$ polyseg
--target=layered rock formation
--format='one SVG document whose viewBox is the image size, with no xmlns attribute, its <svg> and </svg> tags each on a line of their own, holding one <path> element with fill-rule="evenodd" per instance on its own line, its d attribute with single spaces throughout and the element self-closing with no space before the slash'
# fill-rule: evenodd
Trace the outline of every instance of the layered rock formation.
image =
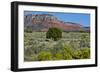
<svg viewBox="0 0 100 73">
<path fill-rule="evenodd" d="M 25 15 L 24 18 L 24 26 L 25 28 L 30 27 L 31 27 L 33 31 L 47 31 L 49 28 L 54 27 L 62 29 L 64 31 L 78 31 L 82 30 L 86 31 L 88 30 L 89 32 L 89 28 L 85 28 L 87 29 L 85 30 L 83 26 L 79 24 L 71 22 L 65 22 L 60 20 L 56 17 L 52 15 L 48 14 L 33 14 L 35 15 L 29 14 L 31 15 Z"/>
</svg>

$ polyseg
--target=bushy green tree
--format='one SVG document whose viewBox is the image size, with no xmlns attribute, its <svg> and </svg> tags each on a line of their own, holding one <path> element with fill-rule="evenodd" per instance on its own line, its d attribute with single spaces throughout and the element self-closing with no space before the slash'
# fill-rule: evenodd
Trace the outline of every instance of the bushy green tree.
<svg viewBox="0 0 100 73">
<path fill-rule="evenodd" d="M 55 41 L 56 41 L 61 38 L 62 38 L 62 31 L 58 28 L 49 28 L 49 29 L 46 34 L 46 38 L 53 39 Z"/>
</svg>

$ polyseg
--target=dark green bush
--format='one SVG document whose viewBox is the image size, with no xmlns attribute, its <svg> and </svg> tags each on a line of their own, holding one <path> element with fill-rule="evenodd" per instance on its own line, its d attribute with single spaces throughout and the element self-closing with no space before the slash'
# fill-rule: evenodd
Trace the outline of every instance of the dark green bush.
<svg viewBox="0 0 100 73">
<path fill-rule="evenodd" d="M 51 39 L 53 39 L 55 41 L 60 40 L 58 39 L 62 38 L 62 31 L 60 29 L 56 28 L 49 28 L 49 29 L 46 34 L 46 38 Z"/>
<path fill-rule="evenodd" d="M 32 27 L 27 27 L 23 30 L 28 33 L 32 33 Z"/>
</svg>

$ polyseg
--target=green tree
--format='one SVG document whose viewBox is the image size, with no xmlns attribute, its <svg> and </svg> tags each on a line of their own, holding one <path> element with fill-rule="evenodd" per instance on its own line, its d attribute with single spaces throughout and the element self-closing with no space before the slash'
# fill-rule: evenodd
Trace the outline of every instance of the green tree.
<svg viewBox="0 0 100 73">
<path fill-rule="evenodd" d="M 56 41 L 61 38 L 62 38 L 62 31 L 60 29 L 56 28 L 49 28 L 49 29 L 46 34 L 46 38 L 50 39 L 54 39 L 52 40 Z"/>
</svg>

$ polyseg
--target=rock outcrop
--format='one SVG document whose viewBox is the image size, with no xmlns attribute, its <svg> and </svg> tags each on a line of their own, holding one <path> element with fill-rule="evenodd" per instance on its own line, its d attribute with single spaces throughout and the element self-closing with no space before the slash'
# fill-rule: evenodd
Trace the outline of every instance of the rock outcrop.
<svg viewBox="0 0 100 73">
<path fill-rule="evenodd" d="M 75 23 L 71 22 L 65 22 L 60 20 L 56 17 L 52 15 L 48 14 L 32 14 L 34 15 L 31 14 L 29 15 L 25 15 L 24 18 L 24 26 L 25 28 L 30 27 L 31 27 L 33 31 L 47 31 L 49 28 L 54 27 L 62 29 L 64 31 L 78 31 L 82 30 L 86 31 L 89 30 L 87 31 L 91 30 L 88 28 L 83 28 L 85 27 L 80 24 Z"/>
</svg>

